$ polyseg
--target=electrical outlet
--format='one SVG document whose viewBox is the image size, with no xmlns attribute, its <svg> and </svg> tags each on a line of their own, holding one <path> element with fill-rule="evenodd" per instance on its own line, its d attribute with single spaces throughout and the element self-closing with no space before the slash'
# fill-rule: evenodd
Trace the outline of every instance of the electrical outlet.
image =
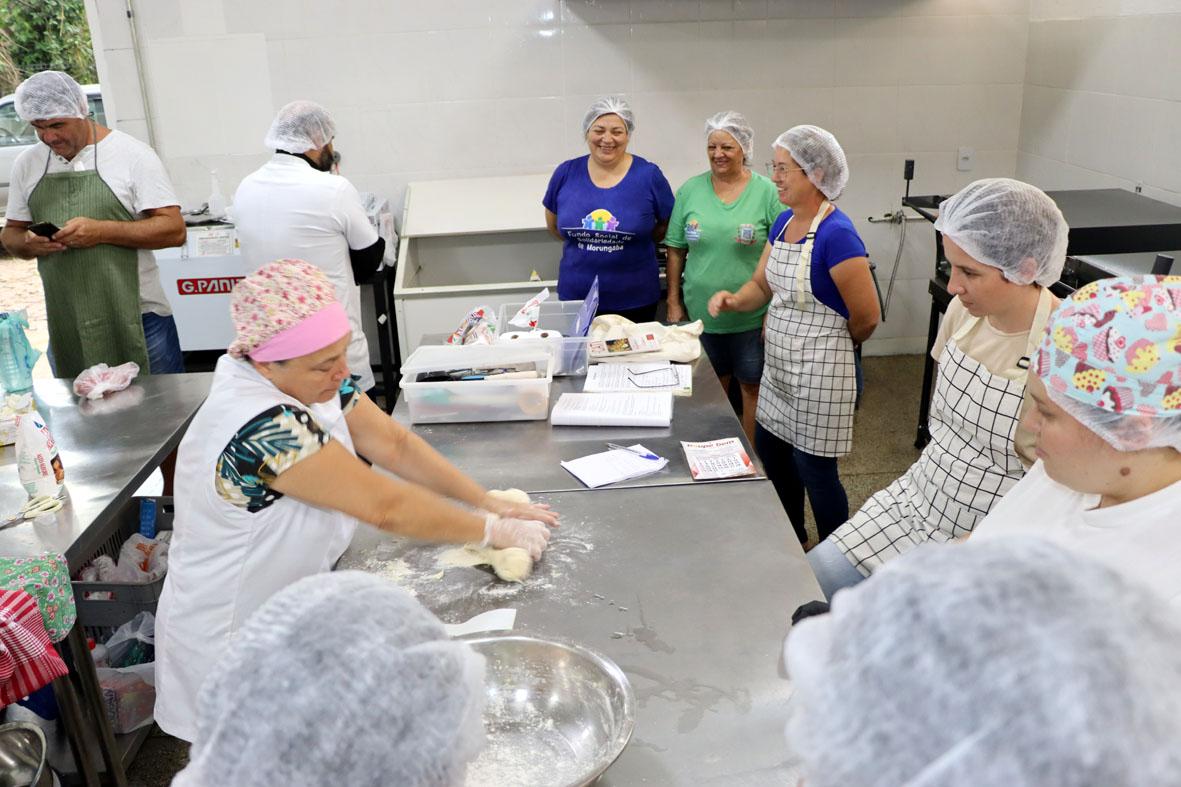
<svg viewBox="0 0 1181 787">
<path fill-rule="evenodd" d="M 965 172 L 972 170 L 974 166 L 975 150 L 970 147 L 959 147 L 957 154 L 957 170 Z"/>
</svg>

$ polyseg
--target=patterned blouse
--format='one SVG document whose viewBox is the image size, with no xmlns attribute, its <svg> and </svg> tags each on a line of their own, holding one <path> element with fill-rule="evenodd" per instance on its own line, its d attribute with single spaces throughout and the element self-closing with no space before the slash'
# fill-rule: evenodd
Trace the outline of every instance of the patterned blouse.
<svg viewBox="0 0 1181 787">
<path fill-rule="evenodd" d="M 216 464 L 215 486 L 220 497 L 233 505 L 255 513 L 268 507 L 283 495 L 268 486 L 280 474 L 298 462 L 314 454 L 331 439 L 329 434 L 317 423 L 309 411 L 292 405 L 282 404 L 267 409 L 248 421 L 227 444 Z M 361 393 L 355 379 L 347 378 L 340 384 L 339 395 L 342 414 L 346 415 L 359 403 Z"/>
</svg>

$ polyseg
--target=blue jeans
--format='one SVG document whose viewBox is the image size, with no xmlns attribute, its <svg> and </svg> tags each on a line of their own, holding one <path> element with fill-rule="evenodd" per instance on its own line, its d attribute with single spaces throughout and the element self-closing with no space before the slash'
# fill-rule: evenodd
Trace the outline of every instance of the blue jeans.
<svg viewBox="0 0 1181 787">
<path fill-rule="evenodd" d="M 856 585 L 866 579 L 849 559 L 832 538 L 827 538 L 807 553 L 806 557 L 824 593 L 826 599 L 831 602 L 834 595 L 838 590 Z"/>
<path fill-rule="evenodd" d="M 718 377 L 734 376 L 740 383 L 751 385 L 760 384 L 764 361 L 764 347 L 760 327 L 752 330 L 726 334 L 704 333 L 699 337 L 702 345 Z"/>
<path fill-rule="evenodd" d="M 184 373 L 183 355 L 181 350 L 175 321 L 172 316 L 162 316 L 151 313 L 143 313 L 141 318 L 144 331 L 150 369 L 140 371 L 155 374 Z M 46 350 L 46 356 L 55 377 L 58 375 L 51 345 Z"/>
<path fill-rule="evenodd" d="M 816 521 L 820 541 L 825 539 L 849 518 L 847 494 L 839 478 L 837 458 L 815 456 L 799 449 L 775 436 L 760 424 L 755 425 L 755 447 L 770 479 L 801 543 L 807 542 L 804 514 L 805 491 Z"/>
<path fill-rule="evenodd" d="M 185 373 L 184 364 L 175 321 L 173 316 L 162 316 L 151 313 L 143 313 L 142 318 L 151 374 Z"/>
</svg>

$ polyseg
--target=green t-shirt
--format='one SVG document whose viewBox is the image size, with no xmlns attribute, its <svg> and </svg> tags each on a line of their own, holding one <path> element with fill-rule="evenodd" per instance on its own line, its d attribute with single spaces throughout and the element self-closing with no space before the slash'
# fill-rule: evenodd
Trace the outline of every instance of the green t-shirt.
<svg viewBox="0 0 1181 787">
<path fill-rule="evenodd" d="M 712 319 L 707 310 L 708 299 L 718 290 L 736 291 L 752 277 L 767 240 L 768 230 L 782 211 L 788 209 L 779 202 L 775 186 L 768 178 L 753 172 L 745 189 L 733 203 L 724 204 L 714 192 L 709 171 L 691 178 L 678 190 L 665 241 L 666 246 L 687 249 L 682 298 L 690 320 L 702 319 L 706 333 L 735 333 L 760 328 L 766 308 L 746 313 L 727 312 Z M 742 225 L 750 225 L 753 236 L 749 244 L 740 242 L 739 238 Z"/>
</svg>

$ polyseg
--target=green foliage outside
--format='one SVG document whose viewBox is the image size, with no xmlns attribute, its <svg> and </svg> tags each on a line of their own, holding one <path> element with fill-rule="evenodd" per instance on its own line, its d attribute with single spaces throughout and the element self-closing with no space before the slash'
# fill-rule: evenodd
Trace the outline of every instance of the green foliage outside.
<svg viewBox="0 0 1181 787">
<path fill-rule="evenodd" d="M 98 82 L 93 51 L 83 0 L 0 0 L 0 94 L 11 93 L 24 78 L 40 70 L 50 69 L 68 72 L 81 84 Z"/>
</svg>

